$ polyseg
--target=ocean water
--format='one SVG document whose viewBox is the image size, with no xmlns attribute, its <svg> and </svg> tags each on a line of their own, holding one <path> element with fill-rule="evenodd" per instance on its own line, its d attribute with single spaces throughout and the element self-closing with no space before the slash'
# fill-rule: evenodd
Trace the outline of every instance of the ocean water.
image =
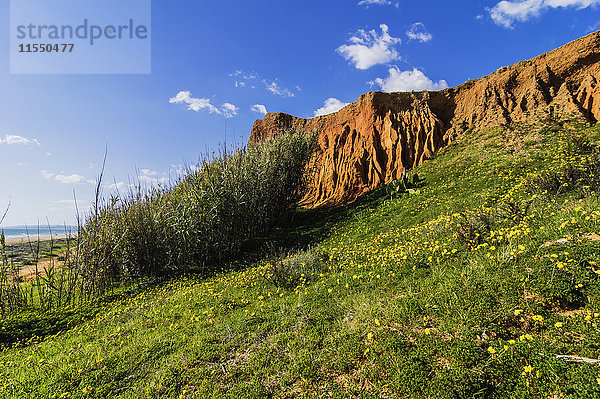
<svg viewBox="0 0 600 399">
<path fill-rule="evenodd" d="M 57 226 L 59 225 L 43 226 L 40 225 L 38 231 L 38 226 L 14 226 L 0 227 L 0 230 L 4 230 L 5 238 L 9 239 L 20 238 L 25 238 L 28 236 L 32 238 L 39 236 L 43 237 L 64 235 L 69 233 L 74 234 L 77 230 L 75 226 Z"/>
</svg>

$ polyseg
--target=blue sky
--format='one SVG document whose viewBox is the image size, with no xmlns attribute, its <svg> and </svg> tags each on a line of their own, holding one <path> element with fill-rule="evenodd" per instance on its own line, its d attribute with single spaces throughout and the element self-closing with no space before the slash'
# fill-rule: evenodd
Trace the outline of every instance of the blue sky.
<svg viewBox="0 0 600 399">
<path fill-rule="evenodd" d="M 265 111 L 280 111 L 303 117 L 334 111 L 367 91 L 436 90 L 486 75 L 503 66 L 536 56 L 600 28 L 600 0 L 453 1 L 419 2 L 402 0 L 292 1 L 271 0 L 223 1 L 152 1 L 152 73 L 147 75 L 10 75 L 10 33 L 7 28 L 0 42 L 0 207 L 13 203 L 2 226 L 45 223 L 47 217 L 52 224 L 74 223 L 74 191 L 83 211 L 89 206 L 106 147 L 105 193 L 139 179 L 148 185 L 168 181 L 186 164 L 193 164 L 201 153 L 216 149 L 221 142 L 246 142 L 254 121 Z M 0 9 L 0 22 L 6 27 L 10 25 L 10 8 L 6 1 Z"/>
</svg>

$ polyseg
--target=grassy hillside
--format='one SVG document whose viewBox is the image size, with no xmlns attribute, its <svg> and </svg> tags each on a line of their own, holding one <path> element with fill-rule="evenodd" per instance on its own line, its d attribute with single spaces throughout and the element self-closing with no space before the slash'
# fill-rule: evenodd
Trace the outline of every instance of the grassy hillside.
<svg viewBox="0 0 600 399">
<path fill-rule="evenodd" d="M 345 208 L 302 212 L 290 226 L 246 244 L 247 259 L 224 265 L 220 274 L 207 278 L 188 276 L 129 291 L 86 308 L 64 308 L 43 316 L 24 314 L 2 321 L 0 332 L 7 347 L 0 354 L 0 394 L 7 397 L 37 398 L 42 397 L 96 398 L 319 397 L 526 398 L 600 397 L 600 366 L 555 357 L 560 354 L 600 359 L 600 202 L 596 191 L 600 188 L 600 162 L 596 145 L 600 142 L 600 129 L 546 124 L 469 132 L 415 172 L 420 178 L 418 194 L 392 194 L 384 188 Z M 256 256 L 257 248 L 270 248 L 266 255 Z"/>
</svg>

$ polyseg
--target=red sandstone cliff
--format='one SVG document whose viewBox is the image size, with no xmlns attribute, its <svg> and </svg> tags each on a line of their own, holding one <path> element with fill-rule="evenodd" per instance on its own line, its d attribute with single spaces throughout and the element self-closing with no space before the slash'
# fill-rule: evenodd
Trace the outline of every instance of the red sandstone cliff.
<svg viewBox="0 0 600 399">
<path fill-rule="evenodd" d="M 410 169 L 428 159 L 456 135 L 469 128 L 480 128 L 528 120 L 542 114 L 571 114 L 595 124 L 600 118 L 600 31 L 591 34 L 533 59 L 502 68 L 483 78 L 467 82 L 457 87 L 437 92 L 393 93 L 370 92 L 361 96 L 358 100 L 335 113 L 310 119 L 303 119 L 280 113 L 268 113 L 263 120 L 256 120 L 249 141 L 259 141 L 291 129 L 307 131 L 319 131 L 319 150 L 313 159 L 318 168 L 303 203 L 308 206 L 349 202 L 375 188 L 398 178 L 405 169 Z"/>
</svg>

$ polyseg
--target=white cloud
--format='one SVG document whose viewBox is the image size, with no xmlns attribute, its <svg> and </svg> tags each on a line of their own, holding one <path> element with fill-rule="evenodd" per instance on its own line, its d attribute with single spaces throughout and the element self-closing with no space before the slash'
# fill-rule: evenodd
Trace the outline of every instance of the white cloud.
<svg viewBox="0 0 600 399">
<path fill-rule="evenodd" d="M 109 185 L 104 186 L 105 189 L 112 190 L 122 191 L 126 188 L 131 186 L 130 185 L 121 181 L 122 182 L 115 182 Z"/>
<path fill-rule="evenodd" d="M 86 179 L 85 177 L 77 174 L 65 175 L 59 174 L 55 176 L 54 175 L 54 179 L 64 184 L 71 184 L 82 183 L 86 182 L 91 184 L 95 183 L 93 182 L 95 181 Z"/>
<path fill-rule="evenodd" d="M 368 6 L 371 5 L 388 5 L 392 4 L 390 0 L 362 0 L 357 4 L 360 5 Z"/>
<path fill-rule="evenodd" d="M 261 104 L 256 104 L 251 107 L 251 111 L 264 115 L 268 114 L 267 113 L 267 110 L 265 106 Z"/>
<path fill-rule="evenodd" d="M 181 91 L 174 97 L 169 99 L 169 103 L 187 104 L 188 105 L 187 109 L 197 112 L 205 109 L 212 113 L 223 115 L 228 118 L 236 115 L 238 108 L 229 103 L 224 103 L 221 108 L 218 108 L 210 102 L 210 99 L 206 98 L 193 98 L 190 91 Z"/>
<path fill-rule="evenodd" d="M 242 70 L 237 70 L 233 73 L 229 74 L 229 76 L 236 78 L 235 83 L 235 87 L 244 87 L 248 86 L 253 88 L 257 87 L 251 82 L 257 80 L 261 77 L 256 73 L 248 73 Z"/>
<path fill-rule="evenodd" d="M 141 169 L 138 174 L 138 178 L 140 182 L 147 183 L 152 185 L 163 184 L 167 183 L 169 180 L 168 176 L 165 174 L 160 175 L 157 171 L 152 170 L 148 169 Z"/>
<path fill-rule="evenodd" d="M 182 164 L 171 164 L 169 167 L 169 174 L 175 177 L 179 177 L 182 176 L 187 175 L 190 169 L 191 168 Z"/>
<path fill-rule="evenodd" d="M 57 174 L 50 172 L 46 170 L 42 170 L 41 173 L 44 178 L 50 180 L 55 180 L 61 183 L 66 184 L 76 184 L 81 183 L 96 184 L 95 180 L 87 179 L 83 176 L 76 174 L 67 175 L 61 174 Z"/>
<path fill-rule="evenodd" d="M 219 113 L 218 108 L 211 104 L 209 99 L 205 98 L 193 98 L 190 91 L 180 91 L 177 95 L 169 100 L 169 103 L 183 103 L 188 104 L 188 110 L 192 110 L 197 112 L 203 109 L 207 109 L 211 113 Z"/>
<path fill-rule="evenodd" d="M 113 183 L 104 185 L 104 190 L 115 191 L 119 191 L 121 192 L 130 189 L 136 190 L 138 186 L 155 186 L 168 183 L 170 180 L 169 174 L 165 173 L 160 173 L 154 170 L 148 169 L 141 169 L 136 171 L 137 179 L 137 183 L 126 183 L 122 181 L 114 181 Z M 170 172 L 177 166 L 172 164 L 170 167 Z M 175 172 L 179 175 L 179 169 Z"/>
<path fill-rule="evenodd" d="M 388 70 L 389 76 L 383 79 L 378 77 L 375 81 L 368 82 L 372 86 L 378 85 L 384 92 L 414 91 L 419 91 L 426 90 L 430 91 L 437 90 L 441 90 L 447 88 L 448 86 L 445 80 L 440 80 L 439 82 L 435 82 L 430 79 L 415 67 L 412 71 L 400 71 L 396 66 Z"/>
<path fill-rule="evenodd" d="M 186 174 L 190 172 L 197 172 L 201 170 L 201 166 L 192 164 L 184 170 L 183 169 L 183 173 L 187 173 Z"/>
<path fill-rule="evenodd" d="M 314 113 L 314 117 L 330 114 L 338 111 L 349 104 L 345 103 L 335 98 L 330 98 L 324 101 L 324 106 L 318 109 Z"/>
<path fill-rule="evenodd" d="M 367 31 L 359 30 L 356 35 L 349 39 L 350 44 L 346 44 L 339 47 L 335 50 L 347 60 L 353 63 L 357 69 L 365 70 L 377 64 L 385 64 L 400 59 L 400 55 L 393 47 L 397 44 L 401 43 L 401 39 L 392 37 L 389 33 L 389 29 L 387 25 L 381 23 L 380 27 L 382 32 L 380 36 L 375 30 Z"/>
<path fill-rule="evenodd" d="M 415 22 L 417 23 L 412 24 L 409 29 L 406 33 L 410 40 L 417 40 L 421 42 L 428 42 L 432 40 L 433 36 L 429 33 L 428 33 L 424 24 L 420 22 Z"/>
<path fill-rule="evenodd" d="M 158 172 L 148 169 L 141 169 L 140 172 L 142 175 L 149 176 L 158 176 Z"/>
<path fill-rule="evenodd" d="M 227 102 L 222 105 L 222 112 L 225 117 L 230 118 L 231 118 L 237 115 L 237 111 L 240 109 L 234 105 L 230 103 Z"/>
<path fill-rule="evenodd" d="M 52 179 L 54 177 L 54 173 L 49 172 L 46 170 L 42 170 L 41 173 L 44 178 L 48 179 Z"/>
<path fill-rule="evenodd" d="M 264 78 L 259 74 L 255 72 L 248 73 L 242 70 L 238 70 L 228 75 L 235 78 L 235 87 L 242 88 L 246 87 L 255 88 L 257 84 L 260 85 L 260 84 L 264 85 L 265 89 L 271 93 L 286 98 L 295 97 L 295 93 L 291 90 L 280 86 L 276 79 L 274 80 Z M 295 88 L 297 92 L 301 91 L 301 87 L 297 86 Z"/>
<path fill-rule="evenodd" d="M 15 135 L 11 135 L 5 134 L 4 138 L 0 137 L 0 144 L 13 145 L 17 144 L 24 145 L 34 144 L 38 146 L 42 146 L 41 145 L 37 139 L 29 139 L 21 136 Z"/>
<path fill-rule="evenodd" d="M 544 0 L 525 0 L 516 2 L 502 1 L 496 4 L 490 11 L 490 15 L 494 22 L 507 28 L 512 28 L 515 20 L 524 21 L 539 14 L 540 10 L 544 7 Z"/>
<path fill-rule="evenodd" d="M 582 9 L 600 4 L 600 0 L 522 0 L 508 1 L 504 0 L 497 3 L 494 7 L 489 10 L 492 20 L 497 24 L 507 28 L 514 28 L 514 23 L 526 21 L 533 17 L 537 16 L 543 11 L 550 8 L 558 8 L 575 7 Z"/>
<path fill-rule="evenodd" d="M 295 94 L 289 90 L 285 88 L 280 87 L 278 83 L 274 81 L 270 81 L 265 79 L 263 82 L 267 90 L 273 94 L 278 95 L 285 98 L 288 97 L 295 97 Z"/>
</svg>

